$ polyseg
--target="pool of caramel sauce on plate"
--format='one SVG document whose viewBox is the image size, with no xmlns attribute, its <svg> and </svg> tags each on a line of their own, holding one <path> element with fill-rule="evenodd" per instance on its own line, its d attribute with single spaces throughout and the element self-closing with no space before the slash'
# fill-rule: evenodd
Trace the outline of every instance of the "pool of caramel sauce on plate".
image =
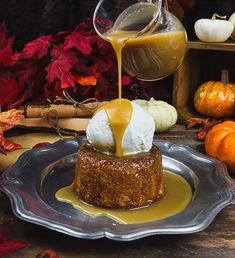
<svg viewBox="0 0 235 258">
<path fill-rule="evenodd" d="M 73 191 L 73 184 L 65 187 L 58 190 L 56 194 L 56 198 L 60 201 L 66 202 L 71 204 L 75 208 L 81 210 L 89 215 L 94 217 L 96 216 L 105 215 L 112 218 L 120 223 L 129 224 L 141 223 L 164 219 L 165 218 L 176 214 L 182 211 L 189 205 L 192 200 L 192 191 L 191 187 L 187 181 L 182 177 L 174 173 L 168 171 L 164 171 L 164 179 L 166 186 L 166 195 L 160 200 L 153 204 L 149 206 L 135 209 L 112 209 L 95 206 L 90 205 L 80 201 Z"/>
</svg>

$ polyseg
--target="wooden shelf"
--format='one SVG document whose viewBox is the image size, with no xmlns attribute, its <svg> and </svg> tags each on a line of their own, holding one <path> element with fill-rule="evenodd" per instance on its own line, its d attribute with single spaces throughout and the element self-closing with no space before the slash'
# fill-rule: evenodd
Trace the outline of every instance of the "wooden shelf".
<svg viewBox="0 0 235 258">
<path fill-rule="evenodd" d="M 235 41 L 229 41 L 221 43 L 210 43 L 199 41 L 188 41 L 188 49 L 193 49 L 210 50 L 227 51 L 235 51 Z"/>
</svg>

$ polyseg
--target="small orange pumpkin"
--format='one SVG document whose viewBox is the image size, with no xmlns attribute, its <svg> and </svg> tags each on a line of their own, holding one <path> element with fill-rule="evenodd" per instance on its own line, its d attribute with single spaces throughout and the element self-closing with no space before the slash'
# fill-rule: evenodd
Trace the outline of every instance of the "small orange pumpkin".
<svg viewBox="0 0 235 258">
<path fill-rule="evenodd" d="M 223 70 L 221 76 L 221 81 L 211 81 L 203 83 L 196 91 L 194 95 L 194 107 L 198 112 L 207 116 L 218 118 L 228 117 L 232 117 L 235 113 L 235 83 L 228 83 L 229 79 L 228 78 L 228 70 Z"/>
<path fill-rule="evenodd" d="M 207 155 L 214 157 L 222 161 L 226 164 L 228 169 L 230 173 L 235 173 L 235 122 L 231 121 L 226 121 L 224 122 L 216 125 L 209 130 L 205 140 L 205 150 Z"/>
</svg>

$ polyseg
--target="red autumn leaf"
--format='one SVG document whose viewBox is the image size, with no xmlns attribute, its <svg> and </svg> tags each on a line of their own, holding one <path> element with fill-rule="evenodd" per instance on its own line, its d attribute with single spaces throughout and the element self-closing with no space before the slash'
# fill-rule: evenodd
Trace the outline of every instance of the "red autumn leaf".
<svg viewBox="0 0 235 258">
<path fill-rule="evenodd" d="M 99 91 L 96 90 L 94 93 L 94 98 L 97 98 L 95 99 L 100 100 L 101 99 L 101 95 Z"/>
<path fill-rule="evenodd" d="M 9 105 L 13 103 L 17 100 L 22 93 L 24 88 L 24 82 L 22 81 L 19 82 L 14 79 L 0 79 L 0 106 L 5 106 Z"/>
<path fill-rule="evenodd" d="M 133 82 L 133 78 L 132 77 L 128 75 L 124 75 L 122 78 L 122 86 L 126 86 L 131 84 Z M 115 85 L 117 88 L 118 84 L 118 81 L 116 81 Z"/>
<path fill-rule="evenodd" d="M 89 75 L 93 72 L 92 67 L 87 64 L 87 60 L 85 58 L 81 58 L 74 68 L 76 70 L 77 74 L 85 75 Z"/>
<path fill-rule="evenodd" d="M 38 97 L 43 93 L 43 88 L 46 81 L 45 76 L 46 78 L 46 72 L 44 68 L 33 63 L 27 61 L 22 63 L 22 65 L 14 65 L 14 71 L 17 76 L 13 74 L 13 75 L 9 74 L 10 79 L 6 79 L 6 75 L 0 73 L 0 78 L 4 77 L 5 79 L 0 79 L 0 105 L 3 105 L 5 110 L 8 110 L 22 105 L 25 101 L 30 100 L 30 102 L 33 98 Z M 17 77 L 19 78 L 17 81 Z"/>
<path fill-rule="evenodd" d="M 17 150 L 22 149 L 22 146 L 18 144 L 13 142 L 10 140 L 5 138 L 3 142 L 3 146 L 5 150 L 5 151 L 10 152 Z"/>
<path fill-rule="evenodd" d="M 83 35 L 77 32 L 73 32 L 65 38 L 65 41 L 63 45 L 65 51 L 72 49 L 74 47 L 83 54 L 87 56 L 88 55 L 91 53 L 92 49 L 90 45 L 90 38 Z"/>
<path fill-rule="evenodd" d="M 0 50 L 0 64 L 1 64 L 6 67 L 10 66 L 13 62 L 12 55 L 12 47 L 9 45 L 8 44 L 5 48 L 1 49 Z"/>
<path fill-rule="evenodd" d="M 51 249 L 48 249 L 44 251 L 38 254 L 37 254 L 35 258 L 59 258 L 59 256 L 55 251 Z"/>
<path fill-rule="evenodd" d="M 96 95 L 98 95 L 98 91 L 101 99 L 103 98 L 104 99 L 111 98 L 115 98 L 119 95 L 118 94 L 117 84 L 112 85 L 104 76 L 100 76 L 99 78 L 99 82 L 97 83 L 96 90 L 97 91 Z"/>
<path fill-rule="evenodd" d="M 2 228 L 0 228 L 0 257 L 5 257 L 9 255 L 13 252 L 19 249 L 26 247 L 28 244 L 28 243 L 20 241 L 18 241 L 8 238 L 5 236 Z"/>
<path fill-rule="evenodd" d="M 43 89 L 46 83 L 46 72 L 44 67 L 43 67 L 35 61 L 30 59 L 26 60 L 18 61 L 18 62 L 14 64 L 14 73 L 18 76 L 14 76 L 20 79 L 17 80 L 21 80 L 17 83 L 22 86 L 22 91 L 18 91 L 16 99 L 13 101 L 8 101 L 4 107 L 7 109 L 11 109 L 19 106 L 23 104 L 24 104 L 25 101 L 32 100 L 34 101 L 35 98 L 40 98 L 43 94 Z M 8 96 L 13 94 L 10 90 L 7 94 Z M 0 101 L 4 97 L 0 95 Z"/>
<path fill-rule="evenodd" d="M 13 63 L 12 54 L 12 46 L 14 39 L 15 38 L 11 38 L 7 39 L 7 31 L 5 23 L 2 23 L 0 27 L 0 64 L 2 64 L 4 66 L 9 66 Z"/>
<path fill-rule="evenodd" d="M 100 37 L 96 35 L 96 36 L 91 37 L 91 45 L 93 48 L 93 52 L 98 56 L 102 58 L 105 58 L 109 60 L 110 58 L 113 59 L 115 58 L 114 50 L 111 44 Z"/>
<path fill-rule="evenodd" d="M 84 35 L 90 35 L 92 32 L 95 36 L 96 34 L 96 33 L 93 28 L 93 19 L 91 18 L 87 18 L 85 22 L 81 23 L 80 24 L 76 26 L 75 31 L 80 33 Z"/>
<path fill-rule="evenodd" d="M 42 36 L 26 44 L 23 50 L 20 54 L 15 55 L 15 59 L 29 59 L 33 58 L 37 53 L 37 58 L 40 59 L 47 55 L 49 47 L 50 47 L 50 43 L 52 40 L 52 38 L 53 37 L 45 35 L 47 36 Z"/>
<path fill-rule="evenodd" d="M 39 148 L 50 145 L 50 143 L 48 142 L 41 142 L 43 143 L 39 143 L 35 145 L 34 145 L 32 149 L 37 148 Z"/>
<path fill-rule="evenodd" d="M 16 75 L 18 79 L 26 81 L 30 80 L 31 77 L 34 77 L 37 72 L 39 65 L 33 60 L 28 59 L 28 60 L 17 61 L 14 65 L 13 68 L 14 72 Z"/>
<path fill-rule="evenodd" d="M 14 78 L 16 77 L 14 71 L 11 70 L 13 69 L 7 69 L 9 68 L 1 69 L 0 67 L 0 79 L 5 79 Z"/>
<path fill-rule="evenodd" d="M 87 97 L 93 92 L 94 88 L 93 86 L 88 86 L 80 88 L 80 93 L 81 91 L 82 95 Z"/>
<path fill-rule="evenodd" d="M 47 72 L 47 77 L 48 82 L 52 82 L 56 79 L 58 79 L 62 82 L 68 83 L 69 85 L 74 86 L 75 86 L 75 76 L 71 73 L 71 69 L 78 63 L 78 60 L 75 53 L 70 51 L 65 51 L 62 46 L 59 45 L 54 47 L 51 52 L 51 56 L 53 59 L 49 65 L 45 68 Z"/>
<path fill-rule="evenodd" d="M 48 98 L 53 99 L 57 96 L 62 96 L 62 88 L 69 88 L 73 86 L 71 90 L 75 95 L 82 99 L 86 97 L 98 96 L 100 99 L 117 97 L 117 68 L 116 59 L 111 44 L 105 41 L 98 36 L 93 28 L 92 19 L 89 19 L 85 22 L 78 25 L 74 32 L 60 32 L 52 36 L 43 36 L 27 44 L 22 51 L 12 55 L 9 59 L 13 39 L 7 39 L 6 26 L 0 26 L 0 59 L 4 60 L 0 64 L 3 69 L 0 69 L 0 79 L 12 79 L 7 83 L 11 84 L 7 88 L 6 92 L 2 93 L 3 88 L 0 88 L 0 102 L 4 102 L 4 109 L 10 109 L 19 106 L 27 101 L 44 100 Z M 123 85 L 128 85 L 131 80 L 123 74 Z M 101 25 L 108 21 L 100 20 Z M 10 65 L 9 69 L 6 65 Z M 82 85 L 86 87 L 78 87 Z M 13 64 L 11 60 L 14 59 Z M 97 77 L 95 73 L 99 74 Z"/>
<path fill-rule="evenodd" d="M 59 32 L 55 35 L 54 36 L 53 38 L 54 42 L 55 45 L 63 43 L 66 36 L 67 36 L 72 32 L 66 31 L 61 31 L 63 32 Z"/>
<path fill-rule="evenodd" d="M 43 89 L 46 83 L 46 78 L 45 80 L 46 74 L 46 70 L 39 66 L 35 66 L 34 69 L 32 69 L 31 73 L 28 74 L 28 78 L 26 82 L 23 90 L 21 94 L 17 97 L 19 98 L 11 104 L 6 106 L 7 109 L 10 109 L 15 108 L 21 105 L 26 101 L 31 100 L 38 97 L 38 96 L 43 94 Z"/>
<path fill-rule="evenodd" d="M 55 83 L 49 83 L 45 84 L 44 89 L 44 94 L 43 92 L 44 98 L 44 99 L 48 99 L 52 101 L 52 100 L 56 99 L 57 96 L 61 97 L 65 97 L 63 96 L 63 92 L 61 88 L 61 83 L 57 81 L 53 82 Z"/>
<path fill-rule="evenodd" d="M 131 84 L 133 80 L 131 76 L 127 75 L 124 75 L 122 78 L 122 85 L 125 86 Z"/>
<path fill-rule="evenodd" d="M 94 63 L 93 67 L 94 66 L 96 67 L 96 71 L 99 73 L 103 73 L 109 71 L 112 66 L 116 67 L 116 59 L 114 64 L 114 62 L 111 58 L 110 60 L 110 55 L 108 60 L 105 59 L 105 57 L 101 58 L 93 57 L 92 60 L 93 64 Z M 116 71 L 116 76 L 117 74 L 117 69 Z"/>
</svg>

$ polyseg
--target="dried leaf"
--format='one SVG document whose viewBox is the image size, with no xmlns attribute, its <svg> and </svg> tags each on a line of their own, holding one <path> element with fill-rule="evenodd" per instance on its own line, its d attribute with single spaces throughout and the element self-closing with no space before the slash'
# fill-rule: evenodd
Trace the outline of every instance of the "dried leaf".
<svg viewBox="0 0 235 258">
<path fill-rule="evenodd" d="M 22 113 L 21 112 L 14 109 L 10 110 L 9 111 L 0 113 L 0 147 L 1 151 L 0 151 L 3 155 L 7 151 L 12 151 L 17 150 L 22 148 L 21 145 L 15 143 L 7 139 L 5 139 L 3 135 L 4 131 L 11 129 L 15 125 L 16 121 L 17 121 L 22 117 Z"/>
<path fill-rule="evenodd" d="M 216 120 L 214 119 L 210 122 L 209 122 L 198 130 L 197 135 L 197 139 L 200 141 L 204 141 L 208 132 L 211 128 L 217 124 L 221 123 L 223 121 L 221 120 Z"/>
<path fill-rule="evenodd" d="M 28 244 L 28 243 L 20 241 L 17 241 L 6 237 L 2 228 L 0 228 L 0 257 L 5 257 L 9 255 L 13 252 L 19 249 L 26 247 Z"/>
<path fill-rule="evenodd" d="M 97 84 L 97 80 L 99 76 L 99 74 L 94 74 L 96 75 L 82 76 L 77 76 L 76 79 L 76 83 L 80 84 L 82 86 L 95 86 Z M 63 82 L 61 84 L 61 89 L 63 89 L 63 90 L 68 88 L 71 86 L 67 83 Z"/>
<path fill-rule="evenodd" d="M 6 152 L 3 145 L 1 144 L 2 140 L 0 139 L 0 153 L 6 155 Z M 0 137 L 1 138 L 1 134 Z"/>
<path fill-rule="evenodd" d="M 205 154 L 205 144 L 199 144 L 194 148 L 197 148 L 195 149 L 203 154 Z"/>
<path fill-rule="evenodd" d="M 10 152 L 17 150 L 22 149 L 22 146 L 18 144 L 13 142 L 10 140 L 5 138 L 3 142 L 3 146 L 5 150 L 5 151 Z"/>
<path fill-rule="evenodd" d="M 187 125 L 186 129 L 188 129 L 192 128 L 196 126 L 200 126 L 205 125 L 207 124 L 210 118 L 193 118 L 193 117 L 187 120 Z"/>
<path fill-rule="evenodd" d="M 48 249 L 44 251 L 38 254 L 37 254 L 35 258 L 59 258 L 59 256 L 55 251 L 51 249 Z"/>
<path fill-rule="evenodd" d="M 19 110 L 11 109 L 11 110 L 4 112 L 0 113 L 0 132 L 3 132 L 12 128 L 19 119 L 22 118 L 22 114 Z"/>
<path fill-rule="evenodd" d="M 96 75 L 93 75 L 89 76 L 84 76 L 78 77 L 76 81 L 81 85 L 84 86 L 95 86 L 97 83 L 97 77 Z"/>
</svg>

